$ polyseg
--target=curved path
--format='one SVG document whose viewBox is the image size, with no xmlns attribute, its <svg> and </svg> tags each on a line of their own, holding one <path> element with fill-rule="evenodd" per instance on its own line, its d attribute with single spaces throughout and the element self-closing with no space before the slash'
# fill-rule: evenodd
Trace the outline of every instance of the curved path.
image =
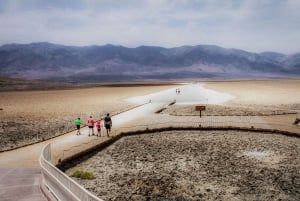
<svg viewBox="0 0 300 201">
<path fill-rule="evenodd" d="M 66 134 L 43 142 L 14 150 L 0 153 L 0 201 L 29 200 L 47 200 L 40 191 L 39 186 L 40 171 L 39 166 L 39 157 L 43 147 L 50 142 L 52 143 L 52 163 L 56 165 L 61 158 L 65 158 L 83 150 L 85 150 L 108 139 L 103 133 L 103 137 L 95 137 L 97 136 L 88 137 L 88 127 L 81 128 L 82 135 L 77 136 L 75 131 Z M 176 121 L 180 122 L 187 121 L 193 121 L 193 118 L 200 118 L 198 117 L 176 117 L 161 115 L 165 118 L 158 118 L 153 113 L 162 108 L 172 101 L 176 100 L 176 103 L 182 104 L 195 103 L 221 103 L 234 97 L 207 89 L 205 89 L 199 85 L 190 84 L 180 87 L 180 94 L 176 93 L 174 88 L 145 96 L 134 97 L 127 100 L 133 102 L 140 104 L 147 102 L 149 103 L 112 117 L 113 125 L 113 131 L 125 126 L 136 125 L 139 123 L 154 123 L 164 121 Z M 256 117 L 249 120 L 249 117 L 237 117 L 243 122 L 253 121 L 254 124 L 258 123 L 262 125 L 269 125 L 272 120 Z M 223 122 L 228 121 L 227 117 L 219 117 L 212 120 L 210 116 L 202 119 L 202 123 L 216 121 Z M 199 95 L 201 96 L 195 96 L 195 90 Z M 289 117 L 290 120 L 293 116 Z"/>
<path fill-rule="evenodd" d="M 0 153 L 0 201 L 28 200 L 32 201 L 37 200 L 47 200 L 40 191 L 39 184 L 40 175 L 39 162 L 39 158 L 42 148 L 51 141 L 52 147 L 53 164 L 57 163 L 62 153 L 67 153 L 64 151 L 76 146 L 80 147 L 78 151 L 79 152 L 88 148 L 93 145 L 90 141 L 95 141 L 95 143 L 101 143 L 107 139 L 103 133 L 103 137 L 98 137 L 94 136 L 88 137 L 88 127 L 81 128 L 81 135 L 77 136 L 75 131 L 69 133 L 59 137 L 39 143 L 14 150 Z M 129 125 L 133 121 L 145 115 L 152 113 L 160 108 L 165 104 L 162 103 L 149 103 L 112 117 L 113 125 L 113 129 L 116 129 L 125 125 Z M 74 154 L 73 149 L 71 154 Z"/>
</svg>

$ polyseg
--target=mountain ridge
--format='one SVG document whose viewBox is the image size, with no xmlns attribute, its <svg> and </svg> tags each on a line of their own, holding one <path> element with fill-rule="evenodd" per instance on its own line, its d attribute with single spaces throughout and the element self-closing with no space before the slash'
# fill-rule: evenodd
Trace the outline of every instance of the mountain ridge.
<svg viewBox="0 0 300 201">
<path fill-rule="evenodd" d="M 12 77 L 52 81 L 75 82 L 103 82 L 126 81 L 156 80 L 207 79 L 233 79 L 246 78 L 244 79 L 269 78 L 300 77 L 300 53 L 286 55 L 281 53 L 273 52 L 253 53 L 238 49 L 228 49 L 213 45 L 209 45 L 183 46 L 171 48 L 167 48 L 156 46 L 140 46 L 135 48 L 131 48 L 109 44 L 101 46 L 97 45 L 77 47 L 41 42 L 42 43 L 20 44 L 11 44 L 0 46 L 0 77 Z"/>
</svg>

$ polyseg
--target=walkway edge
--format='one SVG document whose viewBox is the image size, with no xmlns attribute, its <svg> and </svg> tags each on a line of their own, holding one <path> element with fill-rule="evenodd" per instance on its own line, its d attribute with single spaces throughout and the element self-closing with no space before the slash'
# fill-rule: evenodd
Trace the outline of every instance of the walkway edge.
<svg viewBox="0 0 300 201">
<path fill-rule="evenodd" d="M 39 182 L 40 186 L 40 189 L 41 191 L 48 201 L 57 201 L 56 197 L 55 197 L 45 184 L 45 181 L 44 183 L 43 178 L 41 174 L 40 176 Z"/>
</svg>

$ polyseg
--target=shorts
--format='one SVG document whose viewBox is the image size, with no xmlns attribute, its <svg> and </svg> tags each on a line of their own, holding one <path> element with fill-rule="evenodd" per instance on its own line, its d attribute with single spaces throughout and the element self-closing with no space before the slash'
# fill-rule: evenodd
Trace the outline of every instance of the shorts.
<svg viewBox="0 0 300 201">
<path fill-rule="evenodd" d="M 80 125 L 76 125 L 77 129 L 79 130 L 80 129 Z"/>
<path fill-rule="evenodd" d="M 100 132 L 102 130 L 99 128 L 97 128 L 97 131 Z"/>
<path fill-rule="evenodd" d="M 94 128 L 94 126 L 87 126 L 90 128 Z"/>
<path fill-rule="evenodd" d="M 111 125 L 110 124 L 106 124 L 105 127 L 107 129 L 111 129 Z"/>
</svg>

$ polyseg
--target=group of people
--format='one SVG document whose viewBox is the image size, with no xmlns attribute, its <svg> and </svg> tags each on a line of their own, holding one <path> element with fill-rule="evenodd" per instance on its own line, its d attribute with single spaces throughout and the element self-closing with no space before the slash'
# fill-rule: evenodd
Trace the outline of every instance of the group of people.
<svg viewBox="0 0 300 201">
<path fill-rule="evenodd" d="M 180 94 L 180 88 L 176 88 L 176 94 Z"/>
<path fill-rule="evenodd" d="M 100 119 L 95 122 L 92 116 L 90 116 L 87 122 L 88 128 L 89 126 L 89 135 L 87 136 L 95 135 L 94 128 L 96 124 L 97 132 L 97 136 L 101 136 L 101 120 L 103 119 Z M 111 131 L 112 124 L 112 120 L 108 112 L 106 116 L 104 119 L 104 126 L 105 126 L 107 133 L 107 135 L 108 137 Z M 81 123 L 81 119 L 78 117 L 75 121 L 75 123 L 77 131 L 76 135 L 80 135 L 81 133 L 80 134 Z"/>
</svg>

